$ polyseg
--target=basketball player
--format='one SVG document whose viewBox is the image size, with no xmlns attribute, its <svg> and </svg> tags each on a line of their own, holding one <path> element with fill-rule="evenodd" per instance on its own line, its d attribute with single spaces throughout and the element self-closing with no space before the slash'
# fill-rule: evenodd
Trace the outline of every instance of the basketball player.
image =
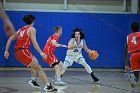
<svg viewBox="0 0 140 93">
<path fill-rule="evenodd" d="M 40 88 L 40 87 L 35 80 L 36 73 L 39 77 L 41 81 L 42 80 L 45 85 L 46 85 L 44 89 L 46 91 L 55 91 L 57 90 L 53 88 L 49 82 L 44 72 L 41 67 L 38 63 L 38 61 L 34 56 L 29 50 L 29 49 L 31 42 L 32 42 L 35 48 L 42 57 L 44 59 L 48 58 L 47 57 L 41 50 L 36 40 L 36 29 L 33 27 L 35 18 L 33 15 L 25 15 L 23 18 L 23 20 L 26 24 L 26 26 L 24 26 L 20 29 L 14 34 L 10 37 L 7 43 L 4 55 L 6 59 L 7 57 L 7 60 L 9 56 L 9 52 L 8 51 L 12 41 L 16 39 L 17 39 L 17 41 L 15 45 L 15 56 L 17 60 L 28 67 L 31 67 L 32 73 L 32 77 L 30 82 L 29 80 L 29 84 L 33 87 L 36 88 Z"/>
<path fill-rule="evenodd" d="M 84 33 L 80 30 L 82 29 L 77 28 L 73 30 L 74 34 L 71 35 L 72 39 L 70 40 L 68 44 L 68 48 L 67 52 L 63 66 L 63 68 L 61 70 L 61 75 L 63 75 L 65 71 L 68 67 L 68 66 L 72 66 L 72 65 L 74 61 L 79 64 L 83 65 L 86 70 L 91 76 L 95 83 L 98 83 L 99 81 L 99 80 L 94 74 L 91 68 L 85 61 L 84 57 L 82 55 L 82 49 L 83 47 L 88 54 L 91 50 L 87 48 L 86 41 L 84 39 Z"/>
<path fill-rule="evenodd" d="M 47 59 L 44 59 L 45 62 L 49 64 L 49 65 L 55 69 L 56 79 L 54 83 L 56 85 L 61 85 L 59 86 L 67 85 L 61 80 L 60 75 L 61 77 L 60 71 L 62 67 L 62 63 L 58 61 L 58 60 L 54 54 L 54 52 L 57 46 L 58 47 L 63 47 L 67 48 L 67 46 L 66 45 L 58 44 L 59 37 L 62 35 L 62 27 L 60 26 L 55 26 L 54 29 L 54 34 L 49 37 L 43 51 L 47 56 Z"/>
<path fill-rule="evenodd" d="M 0 17 L 3 21 L 4 25 L 4 29 L 7 36 L 11 36 L 15 31 L 15 30 L 12 23 L 11 22 L 9 18 L 6 14 L 2 7 L 2 5 L 1 0 L 0 1 Z"/>
<path fill-rule="evenodd" d="M 133 86 L 134 87 L 139 80 L 139 76 L 140 66 L 140 32 L 138 32 L 139 30 L 139 24 L 137 23 L 132 23 L 131 26 L 132 33 L 127 36 L 127 40 L 126 49 L 128 49 L 128 53 L 129 52 L 131 56 L 130 57 L 130 63 L 131 69 L 133 73 L 133 74 L 130 75 L 130 82 L 131 86 Z M 127 54 L 127 53 L 124 54 L 126 54 L 125 56 L 125 60 L 126 62 Z"/>
</svg>

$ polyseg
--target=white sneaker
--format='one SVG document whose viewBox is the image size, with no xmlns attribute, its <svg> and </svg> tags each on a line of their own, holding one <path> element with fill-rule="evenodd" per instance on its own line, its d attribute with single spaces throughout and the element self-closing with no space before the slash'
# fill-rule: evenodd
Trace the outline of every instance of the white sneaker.
<svg viewBox="0 0 140 93">
<path fill-rule="evenodd" d="M 27 83 L 33 88 L 41 89 L 41 88 L 37 83 L 36 81 L 31 80 Z"/>
<path fill-rule="evenodd" d="M 61 86 L 65 86 L 67 84 L 61 80 L 57 80 L 53 83 L 56 85 Z"/>
<path fill-rule="evenodd" d="M 45 86 L 44 89 L 45 92 L 54 92 L 58 90 L 55 88 L 50 84 L 50 86 Z"/>
</svg>

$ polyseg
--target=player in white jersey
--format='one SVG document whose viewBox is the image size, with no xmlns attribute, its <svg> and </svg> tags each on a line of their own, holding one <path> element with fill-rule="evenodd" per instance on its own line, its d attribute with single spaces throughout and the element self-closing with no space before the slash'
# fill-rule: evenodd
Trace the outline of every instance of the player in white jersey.
<svg viewBox="0 0 140 93">
<path fill-rule="evenodd" d="M 63 66 L 61 70 L 61 75 L 63 75 L 66 69 L 70 66 L 72 66 L 73 62 L 75 62 L 79 64 L 83 65 L 86 70 L 91 76 L 95 83 L 98 83 L 99 81 L 99 80 L 94 74 L 91 68 L 86 62 L 82 54 L 82 48 L 84 48 L 84 50 L 88 53 L 92 50 L 88 49 L 88 48 L 84 39 L 84 33 L 80 30 L 82 29 L 77 28 L 75 29 L 74 30 L 74 34 L 71 35 L 72 39 L 70 40 L 68 44 L 68 48 L 67 52 Z"/>
</svg>

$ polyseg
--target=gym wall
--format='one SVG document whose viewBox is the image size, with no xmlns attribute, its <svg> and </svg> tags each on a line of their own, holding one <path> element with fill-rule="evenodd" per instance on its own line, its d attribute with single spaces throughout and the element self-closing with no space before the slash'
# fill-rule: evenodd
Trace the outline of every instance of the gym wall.
<svg viewBox="0 0 140 93">
<path fill-rule="evenodd" d="M 80 13 L 50 12 L 28 12 L 8 11 L 7 13 L 9 16 L 14 25 L 16 30 L 20 28 L 25 25 L 22 20 L 23 15 L 28 14 L 32 14 L 36 16 L 36 19 L 34 27 L 36 28 L 37 32 L 37 40 L 42 50 L 48 38 L 52 33 L 53 35 L 53 27 L 56 25 L 61 25 L 63 29 L 63 34 L 60 38 L 59 42 L 63 44 L 68 44 L 69 41 L 71 37 L 70 36 L 72 33 L 72 29 L 76 27 L 80 27 L 83 31 L 85 34 L 85 39 L 87 43 L 87 46 L 91 49 L 97 50 L 100 54 L 98 59 L 94 61 L 93 61 L 88 58 L 88 54 L 83 50 L 83 54 L 85 58 L 87 63 L 92 67 L 97 68 L 123 68 L 123 55 L 124 47 L 126 40 L 126 38 L 127 34 L 131 32 L 130 27 L 131 23 L 134 22 L 139 22 L 140 24 L 140 14 L 121 14 L 101 13 Z M 8 37 L 6 37 L 5 33 L 4 33 L 2 21 L 0 21 L 0 29 L 1 27 L 0 34 L 1 32 L 0 43 L 1 47 L 0 48 L 0 66 L 3 67 L 25 67 L 21 63 L 16 60 L 14 54 L 14 48 L 15 40 L 12 44 L 9 51 L 10 52 L 10 56 L 8 60 L 3 57 L 3 55 Z M 66 55 L 66 49 L 64 48 L 57 48 L 55 52 L 56 55 L 59 60 L 64 61 L 64 59 Z M 49 67 L 42 59 L 41 57 L 31 45 L 30 49 L 35 56 L 38 60 L 40 65 L 44 67 Z M 76 68 L 78 67 L 82 67 L 81 65 L 74 63 L 72 67 Z"/>
</svg>

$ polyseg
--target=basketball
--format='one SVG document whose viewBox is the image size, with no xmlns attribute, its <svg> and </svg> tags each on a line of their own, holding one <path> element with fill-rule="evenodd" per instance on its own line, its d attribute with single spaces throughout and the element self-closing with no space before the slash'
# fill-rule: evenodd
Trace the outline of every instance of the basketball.
<svg viewBox="0 0 140 93">
<path fill-rule="evenodd" d="M 98 51 L 93 50 L 89 52 L 89 58 L 93 60 L 97 59 L 99 55 L 97 52 Z"/>
</svg>

